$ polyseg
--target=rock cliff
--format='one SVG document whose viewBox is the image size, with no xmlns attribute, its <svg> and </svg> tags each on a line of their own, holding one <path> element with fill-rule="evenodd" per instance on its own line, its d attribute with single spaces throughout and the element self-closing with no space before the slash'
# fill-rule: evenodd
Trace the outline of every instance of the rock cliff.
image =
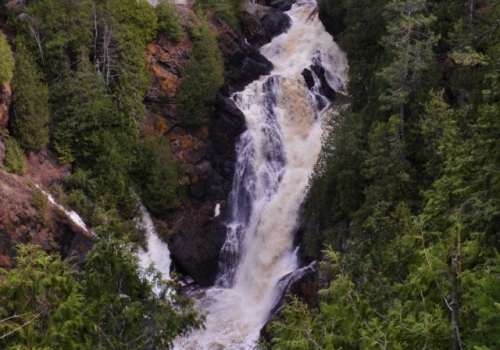
<svg viewBox="0 0 500 350">
<path fill-rule="evenodd" d="M 173 156 L 182 163 L 186 173 L 184 181 L 187 195 L 181 209 L 168 215 L 161 225 L 167 226 L 173 234 L 169 243 L 173 260 L 179 270 L 190 275 L 202 286 L 207 286 L 213 283 L 218 268 L 219 252 L 225 240 L 226 229 L 222 223 L 226 206 L 225 202 L 230 192 L 236 157 L 235 150 L 235 143 L 238 137 L 245 129 L 244 117 L 228 96 L 232 93 L 242 89 L 247 84 L 272 70 L 272 64 L 258 52 L 257 48 L 249 44 L 242 35 L 237 33 L 222 21 L 214 19 L 209 22 L 211 30 L 216 33 L 220 50 L 223 56 L 225 68 L 225 84 L 213 104 L 208 124 L 198 128 L 185 128 L 180 125 L 177 113 L 177 94 L 182 75 L 183 68 L 188 58 L 192 44 L 187 36 L 179 43 L 174 43 L 162 35 L 147 47 L 146 54 L 151 80 L 151 85 L 145 100 L 147 112 L 140 124 L 142 137 L 155 137 L 161 135 L 168 138 Z M 189 6 L 178 6 L 185 23 L 191 18 Z M 221 210 L 221 215 L 216 216 L 215 209 L 217 205 Z"/>
<path fill-rule="evenodd" d="M 258 16 L 242 15 L 248 27 L 255 28 L 248 42 L 243 34 L 233 30 L 214 15 L 208 24 L 216 35 L 225 64 L 225 84 L 214 101 L 207 124 L 197 128 L 182 127 L 177 112 L 177 96 L 184 67 L 189 57 L 192 44 L 187 34 L 178 44 L 161 35 L 148 45 L 145 52 L 151 83 L 144 99 L 147 111 L 139 123 L 141 137 L 164 137 L 168 139 L 173 156 L 182 164 L 185 174 L 180 182 L 185 188 L 186 195 L 181 208 L 155 220 L 157 224 L 167 229 L 171 236 L 169 243 L 174 263 L 179 270 L 190 275 L 202 286 L 212 285 L 217 272 L 220 249 L 225 241 L 226 229 L 223 223 L 225 217 L 226 203 L 231 187 L 236 158 L 235 145 L 238 137 L 245 129 L 245 118 L 229 97 L 233 93 L 242 89 L 249 83 L 263 75 L 269 74 L 273 67 L 271 63 L 259 53 L 258 47 L 289 27 L 289 18 L 278 9 L 269 9 Z M 82 258 L 90 248 L 94 239 L 91 234 L 74 223 L 60 210 L 50 203 L 41 212 L 31 203 L 36 184 L 46 188 L 56 188 L 71 171 L 70 167 L 58 165 L 56 158 L 49 150 L 43 150 L 37 154 L 28 154 L 28 174 L 22 177 L 6 173 L 0 167 L 0 267 L 12 267 L 16 244 L 31 242 L 36 243 L 48 250 L 60 251 L 63 256 L 74 256 Z M 8 121 L 8 107 L 11 101 L 10 87 L 6 84 L 0 88 L 0 159 L 5 151 L 1 138 Z M 189 5 L 178 5 L 181 18 L 186 28 L 197 19 Z"/>
<path fill-rule="evenodd" d="M 65 176 L 69 173 L 69 167 L 61 167 L 57 165 L 56 159 L 51 159 L 45 151 L 37 155 L 29 155 L 27 176 L 20 176 L 8 173 L 0 167 L 0 268 L 10 268 L 14 265 L 15 248 L 17 244 L 33 243 L 39 245 L 47 251 L 57 251 L 64 257 L 70 256 L 79 260 L 83 260 L 86 253 L 91 247 L 95 239 L 91 233 L 78 225 L 61 209 L 46 199 L 43 205 L 35 205 L 34 196 L 37 189 L 36 185 L 46 186 L 50 185 L 55 186 Z"/>
</svg>

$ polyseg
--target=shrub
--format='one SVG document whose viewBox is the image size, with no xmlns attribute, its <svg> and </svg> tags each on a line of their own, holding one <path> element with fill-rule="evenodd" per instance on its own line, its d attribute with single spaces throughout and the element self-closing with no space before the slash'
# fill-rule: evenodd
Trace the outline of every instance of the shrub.
<svg viewBox="0 0 500 350">
<path fill-rule="evenodd" d="M 4 164 L 7 171 L 13 173 L 20 175 L 24 175 L 26 173 L 27 169 L 26 157 L 18 142 L 14 138 L 8 137 L 6 144 L 6 151 L 4 160 Z"/>
<path fill-rule="evenodd" d="M 14 59 L 11 50 L 4 34 L 0 32 L 0 84 L 9 83 L 13 76 L 14 66 Z"/>
<path fill-rule="evenodd" d="M 177 10 L 176 6 L 167 0 L 162 0 L 157 4 L 156 8 L 158 20 L 158 31 L 164 31 L 168 38 L 173 41 L 177 43 L 181 41 L 185 34 L 182 24 L 181 19 Z"/>
<path fill-rule="evenodd" d="M 178 98 L 179 108 L 179 113 L 181 117 L 181 124 L 188 126 L 201 126 L 205 121 L 205 117 L 207 113 L 205 106 L 207 102 L 213 99 L 222 85 L 224 80 L 223 75 L 224 69 L 222 57 L 221 53 L 218 47 L 216 37 L 210 30 L 206 22 L 202 22 L 199 26 L 193 28 L 191 33 L 193 38 L 194 43 L 190 58 L 186 64 L 181 82 Z"/>
</svg>

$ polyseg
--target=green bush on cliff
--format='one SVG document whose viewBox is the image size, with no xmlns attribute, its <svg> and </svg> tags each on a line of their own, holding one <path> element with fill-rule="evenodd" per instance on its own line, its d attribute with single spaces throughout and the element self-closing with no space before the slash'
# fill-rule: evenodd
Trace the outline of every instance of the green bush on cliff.
<svg viewBox="0 0 500 350">
<path fill-rule="evenodd" d="M 157 3 L 156 9 L 158 20 L 158 30 L 165 32 L 166 36 L 171 40 L 177 43 L 181 41 L 185 34 L 179 14 L 175 5 L 168 0 L 162 0 Z"/>
<path fill-rule="evenodd" d="M 9 83 L 13 76 L 14 64 L 14 59 L 11 50 L 4 34 L 0 31 L 0 84 Z"/>
<path fill-rule="evenodd" d="M 213 11 L 215 15 L 219 17 L 227 23 L 234 29 L 236 30 L 239 28 L 238 19 L 238 15 L 242 8 L 244 0 L 196 0 L 195 5 L 195 9 L 204 10 L 209 10 Z"/>
<path fill-rule="evenodd" d="M 3 161 L 7 171 L 13 173 L 20 175 L 24 175 L 27 170 L 27 164 L 26 157 L 23 151 L 16 140 L 12 137 L 8 137 L 6 141 L 6 149 L 5 156 Z"/>
<path fill-rule="evenodd" d="M 214 98 L 224 81 L 223 75 L 224 69 L 222 57 L 221 53 L 218 47 L 216 37 L 210 30 L 207 23 L 203 21 L 200 25 L 193 28 L 191 33 L 194 43 L 190 58 L 186 64 L 181 82 L 178 98 L 179 108 L 179 113 L 181 118 L 181 124 L 187 126 L 200 126 L 205 122 L 207 112 L 205 104 Z"/>
</svg>

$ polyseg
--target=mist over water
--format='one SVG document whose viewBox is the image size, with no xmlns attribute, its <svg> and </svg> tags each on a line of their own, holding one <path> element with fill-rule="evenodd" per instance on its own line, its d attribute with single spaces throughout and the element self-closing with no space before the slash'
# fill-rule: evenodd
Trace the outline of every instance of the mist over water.
<svg viewBox="0 0 500 350">
<path fill-rule="evenodd" d="M 292 20 L 292 26 L 287 33 L 280 35 L 260 50 L 276 67 L 270 76 L 266 76 L 247 86 L 244 91 L 233 96 L 233 100 L 245 115 L 247 130 L 241 135 L 237 145 L 238 156 L 229 204 L 230 213 L 227 240 L 221 252 L 220 272 L 215 287 L 197 291 L 194 296 L 199 310 L 208 312 L 206 330 L 192 333 L 186 338 L 177 339 L 175 349 L 253 349 L 261 328 L 268 319 L 270 311 L 276 303 L 277 285 L 281 278 L 297 269 L 298 263 L 293 243 L 300 206 L 305 197 L 307 184 L 321 148 L 322 126 L 323 116 L 329 102 L 326 97 L 321 95 L 321 79 L 312 71 L 314 86 L 309 88 L 301 74 L 304 69 L 313 66 L 325 68 L 324 79 L 336 92 L 345 90 L 347 63 L 345 55 L 338 47 L 316 16 L 311 15 L 316 6 L 315 1 L 298 1 L 288 13 Z"/>
</svg>

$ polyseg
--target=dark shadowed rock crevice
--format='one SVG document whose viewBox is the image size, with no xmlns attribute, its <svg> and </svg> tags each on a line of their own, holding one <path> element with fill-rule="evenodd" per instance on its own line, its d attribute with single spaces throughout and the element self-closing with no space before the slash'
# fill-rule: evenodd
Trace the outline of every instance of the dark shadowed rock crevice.
<svg viewBox="0 0 500 350">
<path fill-rule="evenodd" d="M 272 38 L 287 31 L 291 25 L 291 21 L 290 17 L 281 10 L 274 8 L 270 8 L 258 21 L 257 31 L 255 32 L 253 36 L 247 38 L 250 43 L 255 46 L 260 47 L 270 42 Z"/>
</svg>

